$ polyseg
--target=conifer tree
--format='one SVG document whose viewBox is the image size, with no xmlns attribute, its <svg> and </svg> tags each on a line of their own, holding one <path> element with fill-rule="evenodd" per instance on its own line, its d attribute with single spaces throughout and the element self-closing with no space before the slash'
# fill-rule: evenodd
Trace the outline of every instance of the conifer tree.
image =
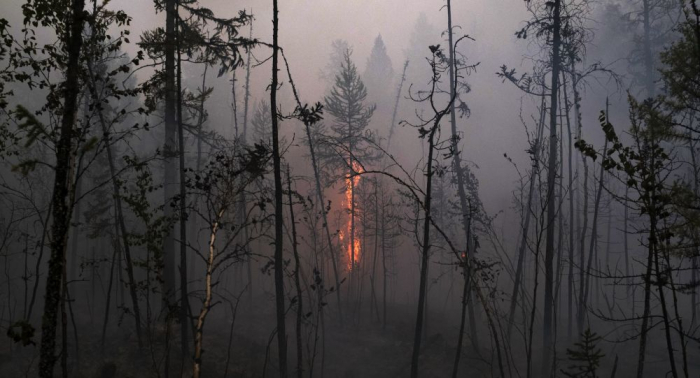
<svg viewBox="0 0 700 378">
<path fill-rule="evenodd" d="M 566 370 L 561 371 L 566 377 L 577 378 L 593 378 L 598 377 L 597 370 L 604 355 L 597 346 L 597 342 L 602 338 L 588 328 L 581 336 L 581 341 L 574 343 L 575 349 L 567 349 L 566 353 L 571 364 Z"/>
<path fill-rule="evenodd" d="M 368 125 L 375 109 L 375 105 L 366 105 L 367 91 L 365 86 L 357 71 L 356 67 L 351 58 L 352 53 L 351 49 L 345 49 L 340 71 L 335 78 L 335 84 L 330 93 L 324 100 L 326 110 L 335 120 L 331 125 L 337 144 L 342 145 L 346 152 L 342 162 L 334 158 L 330 165 L 346 173 L 350 183 L 351 196 L 349 205 L 351 225 L 349 247 L 350 245 L 350 266 L 351 272 L 355 267 L 355 207 L 355 181 L 353 177 L 358 173 L 356 162 L 371 159 L 372 155 L 364 139 L 364 132 Z"/>
<path fill-rule="evenodd" d="M 381 36 L 379 34 L 375 40 L 369 59 L 368 58 L 366 67 L 362 77 L 367 86 L 368 95 L 372 102 L 379 103 L 385 98 L 388 93 L 387 91 L 391 89 L 394 76 L 394 72 L 391 60 L 387 54 L 386 47 Z"/>
</svg>

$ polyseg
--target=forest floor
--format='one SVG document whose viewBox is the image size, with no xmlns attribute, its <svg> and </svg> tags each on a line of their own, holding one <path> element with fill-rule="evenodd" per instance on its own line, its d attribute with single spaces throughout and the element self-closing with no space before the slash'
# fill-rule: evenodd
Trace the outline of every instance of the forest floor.
<svg viewBox="0 0 700 378">
<path fill-rule="evenodd" d="M 407 305 L 393 305 L 388 310 L 389 316 L 386 328 L 382 327 L 377 315 L 364 310 L 361 317 L 347 317 L 342 327 L 336 319 L 326 319 L 323 333 L 320 326 L 314 353 L 315 327 L 304 327 L 304 376 L 340 378 L 406 377 L 410 375 L 410 360 L 413 344 L 415 308 Z M 101 327 L 96 319 L 92 319 L 94 326 L 89 326 L 91 319 L 86 312 L 76 312 L 76 324 L 86 324 L 78 329 L 79 346 L 75 348 L 75 334 L 69 326 L 69 376 L 77 378 L 122 378 L 163 377 L 166 341 L 170 344 L 170 377 L 179 376 L 182 365 L 179 342 L 180 330 L 177 324 L 168 332 L 162 327 L 156 327 L 146 334 L 145 344 L 156 347 L 139 349 L 135 333 L 129 326 L 129 317 L 119 318 L 120 327 L 109 328 L 103 347 L 101 341 Z M 235 378 L 277 377 L 277 341 L 273 336 L 275 314 L 269 308 L 247 307 L 242 304 L 238 310 L 231 336 L 232 317 L 222 311 L 213 314 L 208 321 L 204 333 L 204 346 L 202 377 L 237 377 Z M 456 320 L 431 313 L 428 318 L 428 332 L 423 341 L 420 368 L 422 378 L 450 377 L 455 356 L 457 337 Z M 37 375 L 39 346 L 20 347 L 9 342 L 0 342 L 0 377 L 33 377 Z M 480 355 L 466 336 L 459 371 L 461 377 L 498 377 L 496 356 L 486 351 L 490 344 L 486 330 L 481 328 L 479 335 L 482 346 Z M 600 370 L 604 376 L 610 376 L 615 354 L 619 360 L 616 378 L 632 376 L 636 363 L 637 341 L 624 344 L 609 344 L 602 347 L 610 354 L 603 359 Z M 651 338 L 647 362 L 647 377 L 663 377 L 669 368 L 661 338 Z M 296 372 L 296 337 L 294 325 L 295 313 L 291 310 L 288 314 L 288 365 L 291 372 Z M 519 365 L 524 366 L 525 354 L 509 357 Z M 525 376 L 524 371 L 511 371 L 514 377 Z M 565 368 L 569 362 L 561 360 L 559 368 Z M 538 348 L 533 345 L 533 355 L 539 356 Z M 60 376 L 60 357 L 57 366 L 57 376 Z M 512 345 L 513 350 L 525 350 L 519 346 Z M 312 371 L 309 363 L 313 356 L 314 362 Z M 191 373 L 186 371 L 182 376 L 189 377 Z M 60 339 L 57 348 L 60 352 Z"/>
</svg>

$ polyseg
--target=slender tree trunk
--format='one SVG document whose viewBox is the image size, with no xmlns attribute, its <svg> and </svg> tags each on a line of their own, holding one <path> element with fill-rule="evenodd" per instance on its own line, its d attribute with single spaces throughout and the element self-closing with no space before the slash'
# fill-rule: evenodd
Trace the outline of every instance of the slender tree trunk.
<svg viewBox="0 0 700 378">
<path fill-rule="evenodd" d="M 691 158 L 691 165 L 693 180 L 693 192 L 695 197 L 698 198 L 700 191 L 698 188 L 699 177 L 698 172 L 698 165 L 696 155 L 695 145 L 692 139 L 692 135 L 689 135 L 688 141 Z M 697 285 L 698 275 L 698 257 L 700 254 L 700 237 L 697 236 L 697 231 L 693 233 L 693 255 L 691 259 L 692 268 L 691 269 L 691 281 L 693 285 Z M 691 291 L 691 321 L 690 328 L 692 329 L 695 325 L 697 321 L 697 297 L 696 288 Z M 627 259 L 627 251 L 625 245 L 626 261 Z M 629 277 L 629 272 L 627 272 L 627 276 Z M 628 265 L 627 260 L 626 263 Z"/>
<path fill-rule="evenodd" d="M 591 228 L 591 238 L 589 246 L 589 253 L 586 271 L 587 275 L 585 283 L 582 282 L 584 288 L 584 292 L 581 301 L 581 308 L 586 308 L 591 284 L 591 269 L 594 258 L 594 252 L 597 248 L 598 242 L 598 221 L 600 202 L 602 197 L 602 193 L 604 189 L 604 178 L 605 170 L 604 163 L 607 156 L 607 151 L 608 141 L 606 137 L 603 150 L 603 155 L 601 160 L 600 173 L 594 207 L 594 212 Z M 606 109 L 606 117 L 608 116 Z M 585 317 L 584 315 L 583 321 L 585 321 Z"/>
<path fill-rule="evenodd" d="M 390 151 L 391 143 L 395 128 L 397 113 L 402 91 L 403 86 L 406 79 L 406 72 L 409 62 L 410 61 L 406 60 L 404 66 L 402 75 L 400 83 L 398 88 L 395 102 L 392 115 L 392 119 L 390 127 L 389 134 L 387 141 L 387 151 Z"/>
<path fill-rule="evenodd" d="M 246 77 L 245 82 L 244 105 L 243 124 L 242 128 L 241 141 L 242 145 L 247 145 L 247 133 L 248 117 L 250 93 L 251 53 L 253 49 L 248 49 L 246 61 Z M 247 263 L 248 287 L 247 285 L 249 304 L 253 304 L 253 289 L 252 266 L 252 261 L 247 244 L 246 242 Z M 246 191 L 243 191 L 242 196 L 243 212 L 247 211 Z M 247 222 L 244 221 L 243 225 L 244 229 L 244 238 L 248 240 L 248 227 Z M 250 23 L 249 39 L 252 40 L 253 32 L 253 21 L 251 18 Z"/>
<path fill-rule="evenodd" d="M 116 235 L 121 236 L 123 246 L 127 265 L 127 275 L 129 282 L 129 290 L 134 313 L 135 325 L 139 348 L 142 348 L 141 318 L 138 297 L 136 291 L 137 284 L 134 277 L 133 267 L 133 263 L 130 246 L 128 240 L 128 232 L 126 228 L 121 200 L 121 196 L 116 167 L 115 160 L 110 139 L 110 132 L 102 111 L 98 110 L 97 114 L 103 135 L 110 173 L 114 203 L 116 214 Z M 97 101 L 99 97 L 94 80 L 88 80 L 88 87 L 94 100 Z M 87 65 L 91 77 L 94 77 L 92 66 L 92 62 L 88 61 Z"/>
<path fill-rule="evenodd" d="M 354 159 L 353 155 L 354 151 L 352 143 L 350 141 L 349 146 L 349 169 L 350 192 L 351 192 L 350 199 L 350 240 L 349 244 L 350 254 L 350 287 L 349 296 L 351 304 L 355 296 L 355 292 L 358 284 L 357 279 L 355 239 L 355 219 L 356 215 L 355 208 L 355 179 Z M 353 135 L 352 126 L 349 122 L 348 127 L 348 135 L 350 136 L 348 139 L 352 140 Z M 351 318 L 357 318 L 357 314 L 351 314 Z"/>
<path fill-rule="evenodd" d="M 71 19 L 65 35 L 66 49 L 68 53 L 68 61 L 66 67 L 66 77 L 63 95 L 64 100 L 59 139 L 56 148 L 56 161 L 52 200 L 53 206 L 53 218 L 51 248 L 51 254 L 46 284 L 44 312 L 42 327 L 39 368 L 39 374 L 41 378 L 53 378 L 53 371 L 56 359 L 55 351 L 56 339 L 57 315 L 61 294 L 61 279 L 64 269 L 63 254 L 65 250 L 67 236 L 69 229 L 69 207 L 66 202 L 68 195 L 70 162 L 78 95 L 80 91 L 79 83 L 80 57 L 83 42 L 82 35 L 84 16 L 84 0 L 71 0 Z"/>
<path fill-rule="evenodd" d="M 632 279 L 630 271 L 629 251 L 628 244 L 628 232 L 629 218 L 628 195 L 629 187 L 625 186 L 624 217 L 623 233 L 624 233 L 623 239 L 623 243 L 625 264 L 626 284 L 627 282 L 626 291 L 626 296 L 631 306 L 632 313 L 634 313 L 635 305 L 634 301 L 631 299 L 630 292 L 632 284 Z"/>
<path fill-rule="evenodd" d="M 29 253 L 28 248 L 28 239 L 29 235 L 26 230 L 24 234 L 25 240 L 23 253 L 24 255 L 23 278 L 24 294 L 23 299 L 24 297 L 23 304 L 23 318 L 28 321 L 29 320 L 27 315 L 28 307 L 28 281 L 29 277 L 28 264 Z"/>
<path fill-rule="evenodd" d="M 76 271 L 79 267 L 75 265 L 79 264 L 78 256 L 80 233 L 80 226 L 82 215 L 81 201 L 77 201 L 74 206 L 72 217 L 74 219 L 73 223 L 73 227 L 70 239 L 71 239 L 71 252 L 70 259 L 71 263 L 69 271 L 69 280 L 72 280 L 76 278 Z M 75 196 L 79 199 L 82 195 L 82 181 L 79 175 L 75 175 Z"/>
<path fill-rule="evenodd" d="M 243 143 L 247 143 L 247 136 L 248 114 L 249 109 L 250 89 L 250 83 L 251 61 L 251 55 L 252 49 L 247 49 L 246 68 L 245 90 L 244 97 L 244 107 L 243 122 L 241 138 Z M 253 32 L 253 20 L 251 20 L 250 23 L 249 39 L 252 40 Z"/>
<path fill-rule="evenodd" d="M 53 206 L 53 202 L 50 202 L 47 211 L 46 215 L 42 222 L 42 230 L 41 241 L 37 243 L 38 255 L 34 270 L 36 273 L 28 310 L 27 311 L 26 319 L 31 320 L 34 305 L 37 295 L 40 279 L 39 281 L 41 264 L 46 244 L 46 238 L 48 234 L 49 230 L 48 224 L 51 217 Z"/>
<path fill-rule="evenodd" d="M 646 353 L 646 346 L 649 328 L 649 324 L 651 300 L 650 296 L 651 292 L 651 279 L 654 250 L 654 245 L 652 241 L 656 236 L 652 228 L 649 239 L 650 241 L 648 248 L 647 265 L 644 277 L 644 304 L 638 351 L 637 378 L 643 378 L 644 372 Z"/>
<path fill-rule="evenodd" d="M 604 170 L 601 164 L 601 175 L 599 181 L 599 187 L 596 193 L 594 208 L 594 213 L 591 228 L 591 239 L 589 245 L 589 251 L 588 260 L 586 268 L 586 280 L 584 284 L 584 294 L 581 300 L 582 307 L 587 307 L 588 300 L 591 283 L 591 268 L 595 259 L 595 249 L 597 249 L 598 238 L 597 235 L 598 226 L 597 228 L 600 199 L 603 185 L 603 172 Z"/>
<path fill-rule="evenodd" d="M 557 111 L 560 63 L 561 59 L 560 52 L 561 37 L 560 33 L 561 23 L 560 15 L 561 11 L 561 0 L 554 0 L 553 9 L 553 22 L 552 29 L 553 35 L 550 113 L 550 127 L 547 188 L 546 196 L 547 200 L 546 242 L 544 264 L 545 270 L 545 278 L 543 318 L 543 359 L 542 372 L 544 377 L 549 377 L 551 373 L 550 368 L 550 359 L 553 345 L 552 338 L 553 290 L 554 276 L 553 268 L 554 250 L 554 238 L 556 214 L 555 195 L 557 157 Z"/>
<path fill-rule="evenodd" d="M 465 321 L 467 309 L 467 305 L 470 298 L 470 294 L 468 276 L 468 271 L 466 261 L 462 267 L 464 279 L 463 292 L 461 306 L 460 327 L 454 361 L 452 374 L 452 378 L 456 378 L 458 374 L 460 358 L 461 358 L 463 341 L 464 335 Z M 470 223 L 468 230 L 471 231 L 471 225 Z M 471 236 L 469 231 L 468 238 Z M 471 224 L 471 216 L 469 220 Z"/>
<path fill-rule="evenodd" d="M 669 312 L 667 307 L 664 283 L 667 279 L 659 262 L 659 252 L 657 249 L 654 255 L 654 265 L 656 280 L 656 284 L 662 311 L 662 319 L 664 326 L 664 331 L 667 350 L 672 376 L 678 378 L 678 374 L 675 359 L 675 353 L 671 333 L 671 326 L 669 318 Z M 650 221 L 650 227 L 656 225 Z M 654 212 L 657 210 L 651 210 Z"/>
<path fill-rule="evenodd" d="M 66 270 L 67 255 L 65 249 L 62 257 L 63 261 L 63 269 L 61 283 L 62 288 L 61 293 L 60 309 L 61 313 L 61 362 L 62 378 L 69 378 L 68 371 L 68 331 L 66 307 L 66 299 L 68 287 L 67 282 L 67 268 Z"/>
<path fill-rule="evenodd" d="M 654 259 L 658 247 L 656 203 L 655 197 L 656 197 L 655 189 L 657 184 L 657 174 L 655 168 L 655 160 L 653 152 L 650 161 L 651 172 L 648 173 L 651 178 L 650 182 L 646 184 L 651 189 L 651 193 L 646 193 L 650 201 L 647 206 L 649 219 L 649 228 L 647 265 L 644 280 L 644 306 L 640 336 L 640 340 L 638 354 L 637 378 L 643 378 L 646 354 L 646 346 L 649 329 L 649 323 L 651 311 L 651 282 Z M 672 365 L 675 370 L 675 363 Z M 678 375 L 674 374 L 674 377 Z"/>
<path fill-rule="evenodd" d="M 176 117 L 177 113 L 176 60 L 176 41 L 175 20 L 177 16 L 176 9 L 177 0 L 165 0 L 166 14 L 166 24 L 164 50 L 165 58 L 165 70 L 164 99 L 165 103 L 164 118 L 165 131 L 164 150 L 164 176 L 163 183 L 164 205 L 164 215 L 168 220 L 174 216 L 174 210 L 170 203 L 177 194 L 176 178 L 178 174 L 178 162 L 175 157 L 178 147 L 178 139 L 177 135 L 178 125 Z M 161 268 L 163 272 L 163 298 L 161 315 L 169 319 L 170 306 L 174 300 L 175 290 L 175 229 L 173 224 L 163 239 L 163 264 Z"/>
<path fill-rule="evenodd" d="M 541 236 L 537 235 L 537 243 L 535 247 L 534 276 L 534 283 L 532 291 L 532 307 L 530 311 L 530 323 L 528 329 L 528 333 L 526 351 L 526 378 L 531 378 L 532 374 L 532 367 L 533 363 L 532 360 L 534 336 L 534 331 L 535 319 L 537 308 L 537 302 L 540 270 L 539 267 L 539 261 L 541 245 Z"/>
<path fill-rule="evenodd" d="M 288 202 L 289 200 L 290 219 L 292 231 L 292 242 L 295 264 L 294 278 L 296 290 L 297 303 L 296 330 L 297 377 L 302 378 L 303 372 L 302 323 L 303 305 L 302 290 L 300 280 L 300 273 L 301 267 L 298 250 L 297 249 L 297 237 L 292 194 L 291 177 L 289 165 L 287 165 Z"/>
<path fill-rule="evenodd" d="M 467 266 L 467 275 L 465 278 L 468 282 L 472 273 L 469 269 L 470 265 L 466 261 L 471 258 L 466 252 L 470 242 L 469 238 L 470 210 L 467 198 L 466 185 L 458 143 L 459 139 L 456 123 L 456 111 L 454 101 L 456 97 L 455 75 L 456 61 L 453 41 L 451 0 L 447 0 L 449 52 L 451 61 L 449 66 L 450 88 L 450 94 L 452 99 L 450 112 L 451 130 L 451 145 L 453 156 L 453 166 L 457 180 L 457 189 L 459 198 L 463 230 L 465 237 L 465 265 Z M 469 310 L 470 318 L 470 336 L 475 348 L 478 349 L 478 337 L 474 315 L 473 301 L 468 301 L 467 305 Z"/>
<path fill-rule="evenodd" d="M 651 47 L 651 7 L 650 0 L 643 0 L 643 10 L 642 14 L 643 20 L 643 54 L 645 74 L 644 83 L 648 98 L 651 98 L 655 96 L 655 89 L 653 72 L 654 68 L 653 55 Z"/>
<path fill-rule="evenodd" d="M 521 289 L 524 269 L 523 269 L 530 226 L 531 215 L 534 195 L 536 191 L 535 185 L 538 181 L 539 174 L 540 154 L 542 142 L 545 114 L 545 99 L 543 95 L 540 110 L 540 118 L 535 142 L 533 150 L 533 168 L 530 177 L 530 182 L 528 194 L 527 204 L 523 211 L 523 221 L 522 234 L 518 250 L 518 258 L 510 304 L 509 313 L 509 318 L 507 328 L 507 340 L 511 339 L 512 328 L 515 320 L 515 316 L 518 299 Z"/>
<path fill-rule="evenodd" d="M 118 248 L 115 244 L 113 248 L 112 260 L 110 268 L 110 273 L 109 278 L 105 308 L 104 318 L 103 322 L 100 346 L 104 351 L 104 347 L 106 336 L 106 331 L 109 320 L 110 308 L 114 275 L 115 265 L 117 265 L 117 252 Z"/>
<path fill-rule="evenodd" d="M 283 227 L 283 203 L 282 199 L 283 193 L 281 171 L 281 160 L 279 144 L 279 138 L 277 104 L 278 70 L 278 27 L 279 23 L 278 14 L 278 0 L 273 0 L 273 28 L 272 81 L 270 89 L 270 101 L 272 124 L 272 138 L 275 194 L 275 250 L 274 254 L 275 286 L 277 331 L 280 378 L 287 378 L 288 374 L 287 365 L 287 338 L 285 320 L 285 307 L 283 245 L 284 232 Z"/>
<path fill-rule="evenodd" d="M 566 89 L 566 75 L 562 75 L 564 87 L 564 95 L 566 116 L 566 120 L 568 135 L 568 155 L 569 197 L 569 233 L 568 270 L 567 321 L 567 336 L 570 340 L 572 336 L 573 310 L 574 286 L 574 239 L 575 235 L 574 226 L 574 216 L 575 212 L 574 205 L 574 174 L 572 161 L 573 159 L 573 151 L 572 130 L 571 128 L 568 93 Z"/>
<path fill-rule="evenodd" d="M 196 126 L 196 161 L 195 172 L 201 172 L 202 156 L 203 127 L 205 120 L 205 96 L 201 96 L 198 112 L 198 118 Z M 195 243 L 199 243 L 199 234 L 198 217 L 194 217 L 190 220 L 188 216 L 187 222 L 188 221 L 190 230 L 190 234 Z M 190 256 L 190 260 L 187 267 L 189 277 L 195 277 L 196 265 L 198 258 L 197 254 L 191 252 Z M 202 75 L 201 92 L 205 93 L 207 89 L 206 84 L 206 79 L 209 65 L 205 65 L 204 70 Z M 191 307 L 188 299 L 187 304 L 187 310 L 190 317 L 190 322 L 194 319 L 191 312 Z M 199 211 L 199 203 L 195 198 L 192 203 L 195 212 Z"/>
<path fill-rule="evenodd" d="M 684 376 L 685 378 L 689 378 L 687 351 L 686 338 L 683 326 L 683 320 L 679 312 L 678 298 L 677 293 L 677 288 L 674 282 L 671 266 L 670 253 L 670 239 L 667 239 L 666 243 L 666 247 L 663 251 L 663 257 L 667 267 L 666 272 L 668 276 L 667 280 L 672 296 L 673 306 L 675 319 L 678 327 L 674 327 L 677 332 L 679 337 L 682 359 L 682 365 Z M 665 220 L 664 222 L 665 227 L 667 227 Z M 671 348 L 670 353 L 674 352 Z"/>
<path fill-rule="evenodd" d="M 382 231 L 382 247 L 381 245 L 383 278 L 382 281 L 383 289 L 382 329 L 386 330 L 387 310 L 387 274 L 386 251 L 386 222 L 384 197 L 384 193 L 382 191 L 382 223 L 381 227 Z"/>
<path fill-rule="evenodd" d="M 203 330 L 205 321 L 212 304 L 212 280 L 216 247 L 216 240 L 221 218 L 223 216 L 225 208 L 223 208 L 217 213 L 211 228 L 207 260 L 206 264 L 207 268 L 205 279 L 205 297 L 200 310 L 195 327 L 194 348 L 193 378 L 200 378 L 201 372 L 203 341 Z"/>
<path fill-rule="evenodd" d="M 432 194 L 433 164 L 435 145 L 435 134 L 439 128 L 439 124 L 445 112 L 436 114 L 428 136 L 428 158 L 426 164 L 426 185 L 424 205 L 423 240 L 422 244 L 420 274 L 419 293 L 417 308 L 417 315 L 415 328 L 413 350 L 411 364 L 411 378 L 417 378 L 418 374 L 418 362 L 420 354 L 421 340 L 423 328 L 424 312 L 426 297 L 427 278 L 430 248 L 430 234 Z M 454 101 L 454 95 L 450 101 Z M 434 80 L 437 75 L 434 73 Z"/>
<path fill-rule="evenodd" d="M 554 326 L 553 324 L 555 339 L 558 332 L 558 314 L 560 314 L 560 292 L 562 276 L 563 245 L 564 229 L 563 221 L 564 219 L 563 215 L 564 201 L 563 195 L 564 189 L 563 185 L 564 169 L 563 142 L 563 126 L 564 122 L 563 117 L 565 113 L 562 108 L 562 103 L 561 99 L 562 95 L 560 89 L 559 122 L 559 134 L 560 138 L 559 149 L 559 169 L 557 201 L 557 206 L 559 214 L 557 218 L 557 253 L 555 286 L 554 291 Z M 566 87 L 564 82 L 563 91 L 565 92 Z"/>
<path fill-rule="evenodd" d="M 583 302 L 585 281 L 585 241 L 588 219 L 588 165 L 586 156 L 581 152 L 581 157 L 584 169 L 583 178 L 583 207 L 582 211 L 583 215 L 583 224 L 580 231 L 579 274 L 579 295 L 577 319 L 577 334 L 580 335 L 584 332 L 583 328 L 585 315 L 587 311 Z M 576 124 L 577 136 L 578 141 L 582 139 L 582 117 L 580 111 L 581 98 L 577 88 L 578 80 L 573 53 L 570 53 L 570 61 L 572 81 L 572 87 L 574 95 L 574 115 Z"/>
<path fill-rule="evenodd" d="M 318 164 L 316 160 L 314 145 L 314 141 L 311 134 L 310 125 L 306 124 L 305 126 L 313 168 L 317 195 L 321 209 L 322 218 L 323 222 L 323 226 L 326 232 L 327 240 L 335 282 L 335 290 L 339 314 L 339 319 L 342 326 L 343 320 L 340 293 L 340 282 L 335 252 L 333 248 L 332 238 L 327 217 L 326 207 L 318 169 Z"/>
<path fill-rule="evenodd" d="M 374 243 L 374 247 L 372 267 L 372 272 L 370 277 L 371 283 L 371 296 L 370 300 L 371 304 L 370 318 L 372 314 L 372 310 L 376 312 L 377 320 L 380 321 L 378 305 L 377 304 L 377 298 L 375 289 L 376 275 L 376 270 L 379 247 L 378 243 L 379 241 L 379 209 L 378 186 L 378 180 L 375 179 L 374 184 L 375 190 L 374 197 L 375 201 L 374 211 L 375 209 Z"/>
<path fill-rule="evenodd" d="M 176 29 L 177 89 L 177 130 L 179 167 L 179 214 L 180 238 L 179 242 L 180 250 L 180 264 L 179 268 L 180 280 L 180 297 L 179 316 L 181 336 L 181 362 L 183 367 L 189 358 L 188 315 L 189 304 L 188 295 L 187 260 L 187 220 L 186 203 L 187 199 L 186 195 L 185 158 L 182 104 L 182 90 L 181 41 L 180 28 L 176 25 Z M 179 1 L 176 9 L 179 9 Z M 203 93 L 205 88 L 202 88 Z"/>
</svg>

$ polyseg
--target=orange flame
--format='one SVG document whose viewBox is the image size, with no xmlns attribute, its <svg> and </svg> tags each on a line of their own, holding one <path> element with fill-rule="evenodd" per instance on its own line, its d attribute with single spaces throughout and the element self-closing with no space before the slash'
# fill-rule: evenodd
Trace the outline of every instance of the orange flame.
<svg viewBox="0 0 700 378">
<path fill-rule="evenodd" d="M 361 250 L 361 243 L 358 234 L 358 229 L 357 224 L 355 225 L 354 236 L 349 238 L 349 240 L 345 240 L 345 235 L 352 235 L 352 216 L 353 188 L 359 184 L 361 175 L 356 175 L 351 178 L 349 177 L 345 178 L 346 184 L 345 197 L 343 202 L 343 206 L 347 206 L 348 212 L 350 215 L 347 220 L 345 230 L 341 230 L 339 234 L 341 245 L 346 245 L 347 251 L 347 264 L 348 270 L 353 270 L 359 261 Z M 353 161 L 353 170 L 358 173 L 362 172 L 362 166 L 357 161 Z M 355 206 L 355 216 L 357 216 L 358 210 Z M 354 260 L 353 257 L 353 248 L 354 250 Z"/>
</svg>

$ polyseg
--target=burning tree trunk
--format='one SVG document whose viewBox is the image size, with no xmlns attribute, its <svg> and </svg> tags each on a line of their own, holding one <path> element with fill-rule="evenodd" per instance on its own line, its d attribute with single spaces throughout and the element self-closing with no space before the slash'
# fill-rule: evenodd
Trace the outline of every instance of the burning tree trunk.
<svg viewBox="0 0 700 378">
<path fill-rule="evenodd" d="M 372 105 L 367 107 L 364 103 L 367 97 L 367 90 L 358 73 L 356 67 L 351 58 L 351 50 L 345 50 L 343 55 L 339 74 L 335 78 L 335 84 L 329 95 L 325 97 L 326 109 L 335 119 L 332 129 L 336 134 L 335 143 L 343 149 L 342 158 L 336 159 L 332 162 L 335 168 L 347 173 L 344 178 L 346 186 L 344 199 L 349 211 L 349 221 L 345 230 L 338 235 L 342 244 L 347 244 L 348 264 L 351 279 L 349 295 L 354 295 L 357 263 L 360 253 L 360 243 L 356 234 L 356 199 L 355 190 L 359 181 L 362 168 L 359 160 L 371 159 L 372 155 L 367 149 L 364 142 L 363 133 L 367 127 L 376 107 Z"/>
</svg>

